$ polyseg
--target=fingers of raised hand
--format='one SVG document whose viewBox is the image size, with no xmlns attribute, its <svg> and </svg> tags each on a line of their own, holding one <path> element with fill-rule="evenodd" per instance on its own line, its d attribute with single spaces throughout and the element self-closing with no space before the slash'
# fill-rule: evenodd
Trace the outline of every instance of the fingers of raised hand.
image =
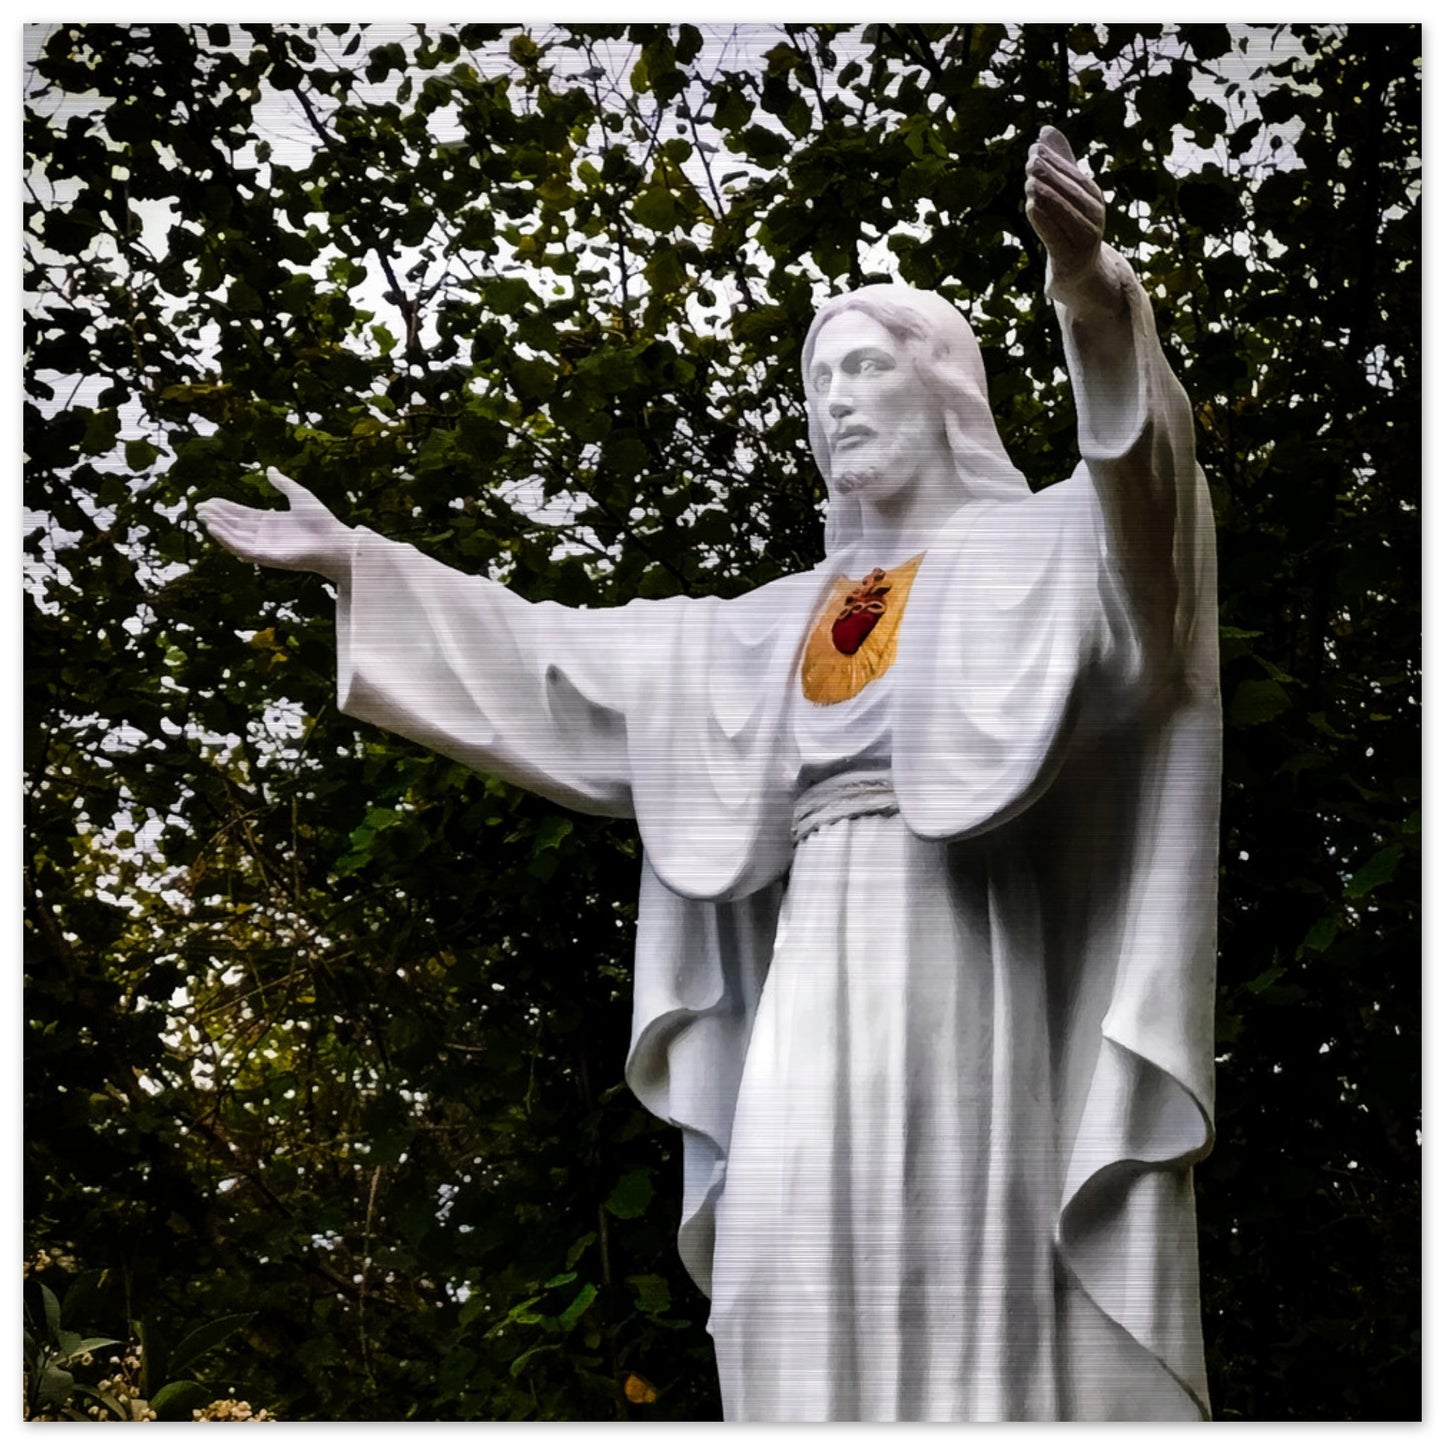
<svg viewBox="0 0 1445 1445">
<path fill-rule="evenodd" d="M 1038 144 L 1031 148 L 1025 171 L 1025 195 L 1048 189 L 1060 192 L 1080 214 L 1102 220 L 1105 208 L 1102 192 L 1096 182 L 1074 162 L 1061 160 L 1057 155 Z"/>
<path fill-rule="evenodd" d="M 1025 208 L 1027 216 L 1036 227 L 1042 225 L 1063 235 L 1100 238 L 1103 230 L 1104 210 L 1101 204 L 1085 198 L 1074 197 L 1058 189 L 1046 187 L 1026 187 Z"/>
<path fill-rule="evenodd" d="M 1046 243 L 1054 241 L 1082 244 L 1102 237 L 1105 208 L 1101 193 L 1093 182 L 1073 168 L 1061 169 L 1048 158 L 1035 165 L 1031 163 L 1025 183 L 1025 209 L 1027 217 Z"/>
<path fill-rule="evenodd" d="M 1075 163 L 1075 155 L 1067 139 L 1061 131 L 1049 124 L 1041 127 L 1036 147 L 1041 147 L 1065 161 L 1071 164 Z"/>
</svg>

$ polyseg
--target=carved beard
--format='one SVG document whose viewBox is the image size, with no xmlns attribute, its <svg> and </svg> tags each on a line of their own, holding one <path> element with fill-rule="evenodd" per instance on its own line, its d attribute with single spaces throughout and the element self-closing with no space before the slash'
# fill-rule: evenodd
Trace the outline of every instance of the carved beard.
<svg viewBox="0 0 1445 1445">
<path fill-rule="evenodd" d="M 858 491 L 868 489 L 881 474 L 881 469 L 875 466 L 864 467 L 835 472 L 832 479 L 832 489 L 840 496 L 847 496 Z"/>
<path fill-rule="evenodd" d="M 835 461 L 829 487 L 838 496 L 862 499 L 883 500 L 895 494 L 908 478 L 917 473 L 921 454 L 927 451 L 927 443 L 920 447 L 917 435 L 895 425 L 872 437 L 862 447 L 846 451 Z"/>
</svg>

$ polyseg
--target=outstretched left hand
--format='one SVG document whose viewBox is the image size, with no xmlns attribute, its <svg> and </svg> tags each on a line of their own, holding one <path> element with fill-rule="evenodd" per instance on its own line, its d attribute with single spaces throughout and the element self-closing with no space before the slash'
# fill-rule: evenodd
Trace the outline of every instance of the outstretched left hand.
<svg viewBox="0 0 1445 1445">
<path fill-rule="evenodd" d="M 290 503 L 288 511 L 254 508 L 229 500 L 212 497 L 197 502 L 194 510 L 212 537 L 241 559 L 273 568 L 314 571 L 339 582 L 344 575 L 354 530 L 338 520 L 309 490 L 272 468 L 268 468 L 268 480 Z"/>
<path fill-rule="evenodd" d="M 1066 138 L 1053 126 L 1044 126 L 1036 143 L 1031 146 L 1026 167 L 1025 214 L 1048 252 L 1053 288 L 1066 288 L 1093 271 L 1102 245 L 1105 205 L 1101 189 L 1077 162 Z"/>
</svg>

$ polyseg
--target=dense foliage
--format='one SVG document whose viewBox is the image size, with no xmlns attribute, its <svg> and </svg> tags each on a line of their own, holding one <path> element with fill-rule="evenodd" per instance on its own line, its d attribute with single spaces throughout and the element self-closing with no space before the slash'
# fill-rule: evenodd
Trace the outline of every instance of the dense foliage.
<svg viewBox="0 0 1445 1445">
<path fill-rule="evenodd" d="M 1162 341 L 1192 400 L 1219 521 L 1228 754 L 1221 864 L 1219 1148 L 1197 1173 L 1212 1384 L 1221 1418 L 1411 1418 L 1419 1413 L 1419 43 L 1415 27 L 1032 26 L 422 28 L 84 25 L 34 33 L 25 125 L 27 549 L 25 724 L 26 1242 L 92 1274 L 76 1332 L 177 1338 L 200 1321 L 249 1317 L 209 1358 L 207 1378 L 289 1418 L 706 1418 L 718 1411 L 703 1302 L 675 1259 L 680 1147 L 622 1088 L 638 844 L 631 826 L 577 818 L 337 714 L 328 586 L 243 565 L 203 539 L 190 508 L 200 495 L 266 498 L 265 465 L 290 472 L 347 519 L 565 604 L 744 590 L 820 557 L 822 488 L 808 454 L 796 358 L 818 297 L 893 274 L 966 303 L 984 348 L 1003 437 L 1036 486 L 1072 469 L 1074 423 L 1038 245 L 1022 215 L 1022 165 L 1040 123 L 1057 123 L 1094 163 L 1112 203 L 1109 232 L 1155 296 Z"/>
</svg>

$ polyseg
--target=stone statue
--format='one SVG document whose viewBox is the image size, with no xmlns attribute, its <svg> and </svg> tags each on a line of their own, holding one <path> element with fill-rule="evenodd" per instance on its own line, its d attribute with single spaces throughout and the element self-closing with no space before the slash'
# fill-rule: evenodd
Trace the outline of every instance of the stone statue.
<svg viewBox="0 0 1445 1445">
<path fill-rule="evenodd" d="M 1070 478 L 1033 495 L 1007 457 L 990 414 L 979 349 L 963 316 L 936 294 L 872 285 L 825 304 L 803 351 L 811 444 L 830 493 L 825 564 L 733 600 L 681 598 L 592 611 L 533 603 L 335 519 L 306 490 L 277 475 L 289 512 L 205 501 L 200 512 L 215 537 L 245 559 L 325 573 L 337 583 L 340 705 L 349 712 L 577 810 L 636 818 L 645 847 L 628 1081 L 641 1100 L 685 1135 L 685 1199 L 679 1249 L 711 1306 L 725 1411 L 731 1420 L 1197 1419 L 1207 1414 L 1190 1167 L 1211 1148 L 1213 973 L 1219 722 L 1212 516 L 1184 395 L 1162 356 L 1144 291 L 1103 237 L 1103 197 L 1056 130 L 1044 129 L 1026 167 L 1027 215 L 1044 244 L 1079 416 L 1081 463 Z"/>
</svg>

